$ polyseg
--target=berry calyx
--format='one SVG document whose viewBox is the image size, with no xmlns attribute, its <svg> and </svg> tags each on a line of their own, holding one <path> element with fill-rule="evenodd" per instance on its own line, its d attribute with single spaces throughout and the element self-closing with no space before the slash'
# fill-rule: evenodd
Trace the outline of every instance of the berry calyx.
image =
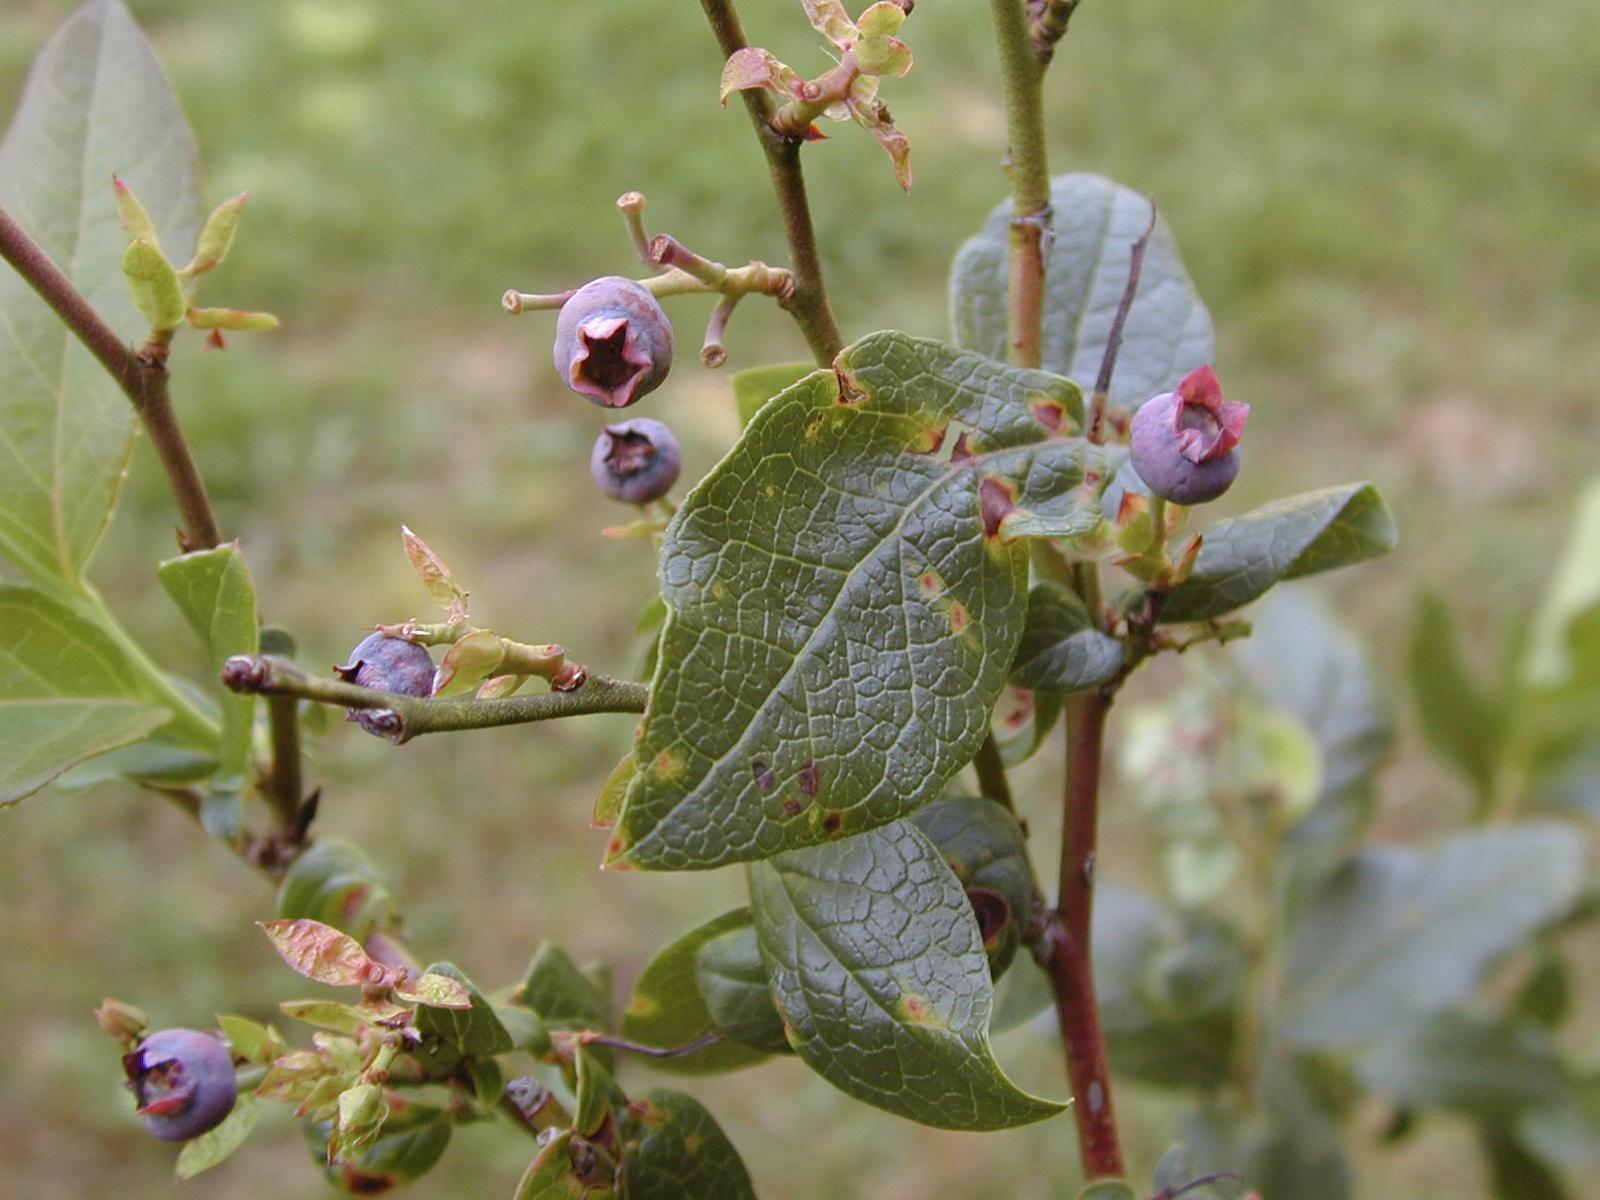
<svg viewBox="0 0 1600 1200">
<path fill-rule="evenodd" d="M 654 296 L 637 282 L 620 276 L 606 276 L 594 280 L 577 290 L 559 311 L 553 355 L 556 368 L 569 387 L 603 407 L 626 408 L 660 385 L 669 374 L 673 350 L 672 325 Z"/>
<path fill-rule="evenodd" d="M 591 475 L 605 494 L 620 501 L 643 505 L 666 495 L 681 473 L 681 449 L 676 438 L 664 423 L 648 418 L 637 418 L 605 427 L 595 442 L 591 455 Z"/>
<path fill-rule="evenodd" d="M 224 1041 L 210 1034 L 182 1028 L 159 1031 L 143 1039 L 123 1060 L 129 1088 L 134 1092 L 145 1129 L 160 1140 L 185 1141 L 215 1128 L 233 1109 L 237 1095 L 232 1057 Z"/>
</svg>

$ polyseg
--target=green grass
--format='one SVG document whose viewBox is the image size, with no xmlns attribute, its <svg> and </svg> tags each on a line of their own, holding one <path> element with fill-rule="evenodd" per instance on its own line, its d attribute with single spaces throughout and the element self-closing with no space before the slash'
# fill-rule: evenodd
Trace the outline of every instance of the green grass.
<svg viewBox="0 0 1600 1200">
<path fill-rule="evenodd" d="M 627 670 L 641 648 L 631 628 L 653 577 L 641 543 L 605 541 L 584 460 L 601 416 L 561 388 L 548 366 L 549 319 L 500 313 L 502 289 L 555 290 L 635 265 L 611 201 L 633 187 L 649 193 L 648 224 L 724 260 L 785 258 L 760 159 L 741 111 L 716 106 L 717 55 L 692 3 L 363 0 L 230 5 L 137 0 L 205 147 L 207 198 L 253 190 L 240 241 L 207 297 L 283 315 L 280 335 L 235 338 L 225 355 L 178 350 L 174 391 L 230 531 L 244 538 L 268 619 L 294 628 L 312 665 L 335 662 L 370 624 L 416 613 L 424 603 L 397 545 L 402 520 L 426 536 L 472 588 L 478 617 L 526 640 L 560 640 L 603 669 Z M 1355 0 L 1328 6 L 1266 0 L 1093 2 L 1080 11 L 1048 81 L 1055 169 L 1102 171 L 1152 194 L 1174 227 L 1221 332 L 1217 366 L 1231 394 L 1255 404 L 1246 473 L 1228 507 L 1355 476 L 1381 482 L 1404 530 L 1403 553 L 1333 584 L 1384 662 L 1391 662 L 1421 582 L 1451 594 L 1478 635 L 1526 611 L 1578 483 L 1592 470 L 1600 263 L 1600 53 L 1591 0 L 1552 0 L 1514 13 L 1484 0 Z M 111 1051 L 87 1017 L 102 991 L 144 1003 L 161 1022 L 189 1023 L 303 994 L 250 926 L 271 904 L 265 888 L 150 798 L 110 788 L 90 795 L 43 795 L 0 818 L 0 1008 L 7 1037 L 0 1079 L 0 1157 L 8 1190 L 35 1198 L 170 1195 L 170 1155 L 136 1135 Z M 737 872 L 694 878 L 600 877 L 588 803 L 629 737 L 626 719 L 606 718 L 390 747 L 336 724 L 321 746 L 325 830 L 359 838 L 392 875 L 422 954 L 449 955 L 490 984 L 512 978 L 546 936 L 631 978 L 654 943 L 739 896 Z M 914 146 L 917 190 L 902 197 L 876 144 L 851 126 L 806 153 L 833 297 L 848 337 L 888 325 L 941 336 L 948 257 L 1002 193 L 1003 124 L 983 4 L 926 1 L 907 26 L 918 68 L 885 92 Z M 1066 1122 L 983 1139 L 925 1131 L 846 1102 L 790 1063 L 696 1086 L 735 1135 L 768 1197 L 1061 1197 L 1075 1158 Z M 176 668 L 199 670 L 150 568 L 171 550 L 169 500 L 144 451 L 95 573 L 127 619 Z M 736 433 L 725 371 L 804 353 L 782 316 L 752 300 L 736 315 L 724 374 L 683 361 L 652 409 L 684 433 L 690 474 L 709 468 Z M 1485 1194 L 1461 1130 L 1439 1121 L 1414 1148 L 1384 1157 L 1360 1139 L 1362 1197 L 1455 1198 Z M 323 1194 L 286 1120 L 191 1192 L 215 1197 Z M 529 1148 L 506 1131 L 465 1130 L 428 1195 L 507 1194 Z M 70 3 L 18 0 L 0 14 L 0 113 L 9 111 L 27 61 Z M 1399 828 L 1429 827 L 1461 797 L 1408 748 L 1389 818 Z M 750 33 L 802 68 L 822 64 L 792 0 L 746 0 Z M 1130 1090 L 1122 1100 L 1140 1162 L 1151 1161 L 1172 1129 L 1166 1100 Z M 1018 1033 L 1001 1050 L 1028 1084 L 1060 1092 L 1058 1051 L 1049 1040 Z M 1018 779 L 1041 839 L 1051 836 L 1049 755 Z M 1111 813 L 1110 873 L 1139 871 L 1140 843 L 1128 817 Z M 1471 485 L 1512 446 L 1527 465 L 1512 487 Z M 673 310 L 689 346 L 708 305 L 691 299 Z M 1438 430 L 1483 430 L 1441 447 Z"/>
</svg>

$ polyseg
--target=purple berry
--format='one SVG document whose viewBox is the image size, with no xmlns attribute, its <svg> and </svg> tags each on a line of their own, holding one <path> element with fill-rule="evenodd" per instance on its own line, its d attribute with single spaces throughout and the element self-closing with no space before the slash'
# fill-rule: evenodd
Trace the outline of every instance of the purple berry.
<svg viewBox="0 0 1600 1200">
<path fill-rule="evenodd" d="M 1153 493 L 1174 502 L 1187 505 L 1211 501 L 1225 492 L 1237 475 L 1241 463 L 1237 446 L 1249 413 L 1249 405 L 1224 400 L 1218 380 L 1209 365 L 1191 370 L 1174 391 L 1149 399 L 1133 416 L 1131 431 L 1131 461 L 1138 474 Z"/>
<path fill-rule="evenodd" d="M 678 479 L 681 469 L 681 451 L 678 441 L 666 425 L 653 419 L 638 418 L 605 427 L 595 442 L 591 456 L 591 474 L 606 495 L 618 500 L 641 505 L 664 496 Z"/>
<path fill-rule="evenodd" d="M 620 276 L 604 276 L 578 289 L 559 311 L 554 349 L 554 364 L 568 386 L 600 406 L 618 408 L 627 407 L 660 385 L 669 373 L 673 350 L 673 331 L 669 320 L 654 296 L 637 282 Z"/>
<path fill-rule="evenodd" d="M 343 680 L 367 688 L 417 697 L 426 697 L 432 694 L 435 667 L 427 648 L 401 638 L 392 638 L 375 631 L 352 649 L 348 664 L 334 668 Z M 370 733 L 386 737 L 393 731 L 388 709 L 351 709 L 348 716 Z"/>
<path fill-rule="evenodd" d="M 169 1141 L 186 1141 L 217 1127 L 233 1109 L 236 1097 L 236 1084 L 231 1053 L 220 1037 L 188 1029 L 167 1029 L 150 1035 L 122 1060 L 130 1089 L 134 1092 L 145 1129 L 156 1138 Z"/>
</svg>

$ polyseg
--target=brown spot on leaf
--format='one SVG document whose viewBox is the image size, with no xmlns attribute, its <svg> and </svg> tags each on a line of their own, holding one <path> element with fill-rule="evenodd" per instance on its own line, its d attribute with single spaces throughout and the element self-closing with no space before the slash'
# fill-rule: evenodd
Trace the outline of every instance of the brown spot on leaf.
<svg viewBox="0 0 1600 1200">
<path fill-rule="evenodd" d="M 833 834 L 839 831 L 843 823 L 843 813 L 836 811 L 828 813 L 822 821 L 822 827 L 826 833 Z"/>
<path fill-rule="evenodd" d="M 924 598 L 931 599 L 936 597 L 944 591 L 945 585 L 939 573 L 930 567 L 921 573 L 918 578 L 919 591 Z"/>
<path fill-rule="evenodd" d="M 815 761 L 809 761 L 799 772 L 797 778 L 797 785 L 802 793 L 809 798 L 814 798 L 820 793 L 820 771 L 818 765 Z"/>
<path fill-rule="evenodd" d="M 1049 432 L 1053 434 L 1061 432 L 1066 422 L 1066 410 L 1060 402 L 1044 397 L 1036 397 L 1029 401 L 1029 406 L 1036 421 Z"/>
<path fill-rule="evenodd" d="M 848 369 L 842 366 L 842 355 L 833 363 L 838 385 L 837 403 L 846 406 L 853 406 L 861 403 L 867 399 L 867 394 L 859 385 Z"/>
<path fill-rule="evenodd" d="M 979 484 L 979 508 L 985 537 L 992 539 L 998 537 L 1004 519 L 1016 509 L 1014 488 L 1003 480 L 993 477 L 984 477 Z"/>
<path fill-rule="evenodd" d="M 907 993 L 901 998 L 900 1009 L 907 1020 L 916 1023 L 924 1023 L 930 1018 L 930 1006 L 925 998 L 914 993 Z"/>
<path fill-rule="evenodd" d="M 970 431 L 963 431 L 958 437 L 950 453 L 949 460 L 952 464 L 961 464 L 972 460 L 978 456 L 970 447 Z"/>
<path fill-rule="evenodd" d="M 947 611 L 947 618 L 953 633 L 959 635 L 965 632 L 971 622 L 967 609 L 960 602 L 951 601 Z"/>
<path fill-rule="evenodd" d="M 759 789 L 764 792 L 771 791 L 776 783 L 776 778 L 768 764 L 761 760 L 754 760 L 752 764 L 752 774 L 755 782 Z"/>
<path fill-rule="evenodd" d="M 933 426 L 920 431 L 907 448 L 909 453 L 921 455 L 930 455 L 935 453 L 942 447 L 947 431 L 947 426 Z"/>
<path fill-rule="evenodd" d="M 792 818 L 798 815 L 802 811 L 803 807 L 799 801 L 791 797 L 785 799 L 781 807 L 782 814 L 786 818 Z"/>
</svg>

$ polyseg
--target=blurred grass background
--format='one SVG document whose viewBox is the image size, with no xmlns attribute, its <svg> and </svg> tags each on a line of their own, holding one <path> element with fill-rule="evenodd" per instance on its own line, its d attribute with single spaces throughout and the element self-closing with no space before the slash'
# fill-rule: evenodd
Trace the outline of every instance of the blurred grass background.
<svg viewBox="0 0 1600 1200">
<path fill-rule="evenodd" d="M 628 188 L 649 193 L 648 224 L 724 261 L 786 259 L 762 166 L 742 111 L 716 107 L 717 53 L 692 3 L 318 0 L 216 5 L 190 0 L 130 0 L 170 70 L 202 144 L 207 201 L 253 191 L 240 242 L 207 297 L 282 315 L 281 334 L 235 337 L 225 355 L 178 349 L 174 391 L 229 531 L 243 538 L 267 619 L 295 630 L 308 664 L 335 663 L 372 623 L 426 611 L 398 544 L 402 520 L 427 537 L 473 591 L 476 618 L 526 640 L 560 640 L 600 669 L 629 672 L 642 648 L 632 625 L 653 581 L 644 544 L 600 540 L 599 527 L 626 519 L 592 491 L 585 458 L 603 415 L 563 389 L 548 366 L 549 318 L 505 318 L 496 300 L 506 286 L 552 291 L 636 266 L 611 202 Z M 1335 581 L 1342 606 L 1391 674 L 1419 585 L 1450 595 L 1485 666 L 1505 624 L 1529 608 L 1580 481 L 1594 470 L 1596 379 L 1600 377 L 1600 54 L 1592 0 L 1549 0 L 1513 11 L 1485 0 L 1163 0 L 1092 2 L 1078 14 L 1048 82 L 1054 169 L 1106 172 L 1158 199 L 1219 326 L 1218 366 L 1231 395 L 1255 404 L 1246 474 L 1221 508 L 1354 477 L 1378 480 L 1402 522 L 1403 552 Z M 178 1189 L 167 1153 L 136 1133 L 114 1054 L 87 1014 L 105 991 L 144 1004 L 160 1024 L 205 1024 L 213 1011 L 265 1012 L 304 991 L 249 925 L 271 909 L 269 889 L 162 805 L 125 787 L 43 796 L 0 818 L 0 1151 L 1 1191 L 38 1200 L 96 1195 L 317 1196 L 325 1192 L 291 1122 L 278 1119 L 223 1169 Z M 485 985 L 514 979 L 542 937 L 615 965 L 620 993 L 663 937 L 740 900 L 740 875 L 602 877 L 587 811 L 600 780 L 627 746 L 629 720 L 607 717 L 390 747 L 337 723 L 321 745 L 322 832 L 357 838 L 391 876 L 422 956 L 451 956 Z M 885 93 L 914 147 L 917 189 L 902 197 L 876 144 L 849 126 L 806 154 L 835 305 L 849 337 L 887 325 L 944 335 L 944 272 L 955 247 L 1002 194 L 1003 122 L 985 4 L 924 0 L 906 30 L 918 67 Z M 984 1138 L 927 1131 L 844 1100 L 791 1061 L 695 1086 L 742 1148 L 764 1197 L 1041 1198 L 1067 1195 L 1076 1157 L 1067 1120 Z M 691 354 L 707 304 L 691 298 L 672 309 L 685 352 L 670 383 L 644 406 L 684 436 L 690 478 L 708 469 L 736 434 L 728 372 L 805 351 L 784 317 L 753 301 L 738 311 L 723 372 L 702 371 Z M 151 564 L 172 551 L 170 501 L 144 450 L 94 573 L 122 616 L 173 668 L 198 671 L 198 654 L 157 588 Z M 1440 1120 L 1400 1153 L 1377 1153 L 1376 1129 L 1357 1125 L 1360 1196 L 1452 1199 L 1486 1194 L 1467 1129 Z M 465 1129 L 422 1195 L 508 1195 L 529 1148 L 509 1130 Z M 1447 826 L 1465 799 L 1407 740 L 1389 777 L 1386 823 L 1409 833 Z M 10 112 L 30 60 L 70 0 L 8 0 L 0 17 L 0 112 Z M 794 0 L 745 0 L 750 35 L 804 70 L 823 64 Z M 1121 1100 L 1136 1158 L 1147 1165 L 1165 1144 L 1171 1103 L 1127 1088 Z M 1001 1050 L 1025 1083 L 1060 1093 L 1058 1047 L 1020 1031 Z M 1051 840 L 1056 751 L 1018 774 L 1038 838 Z M 1143 851 L 1130 818 L 1109 814 L 1109 874 L 1138 875 Z"/>
</svg>

